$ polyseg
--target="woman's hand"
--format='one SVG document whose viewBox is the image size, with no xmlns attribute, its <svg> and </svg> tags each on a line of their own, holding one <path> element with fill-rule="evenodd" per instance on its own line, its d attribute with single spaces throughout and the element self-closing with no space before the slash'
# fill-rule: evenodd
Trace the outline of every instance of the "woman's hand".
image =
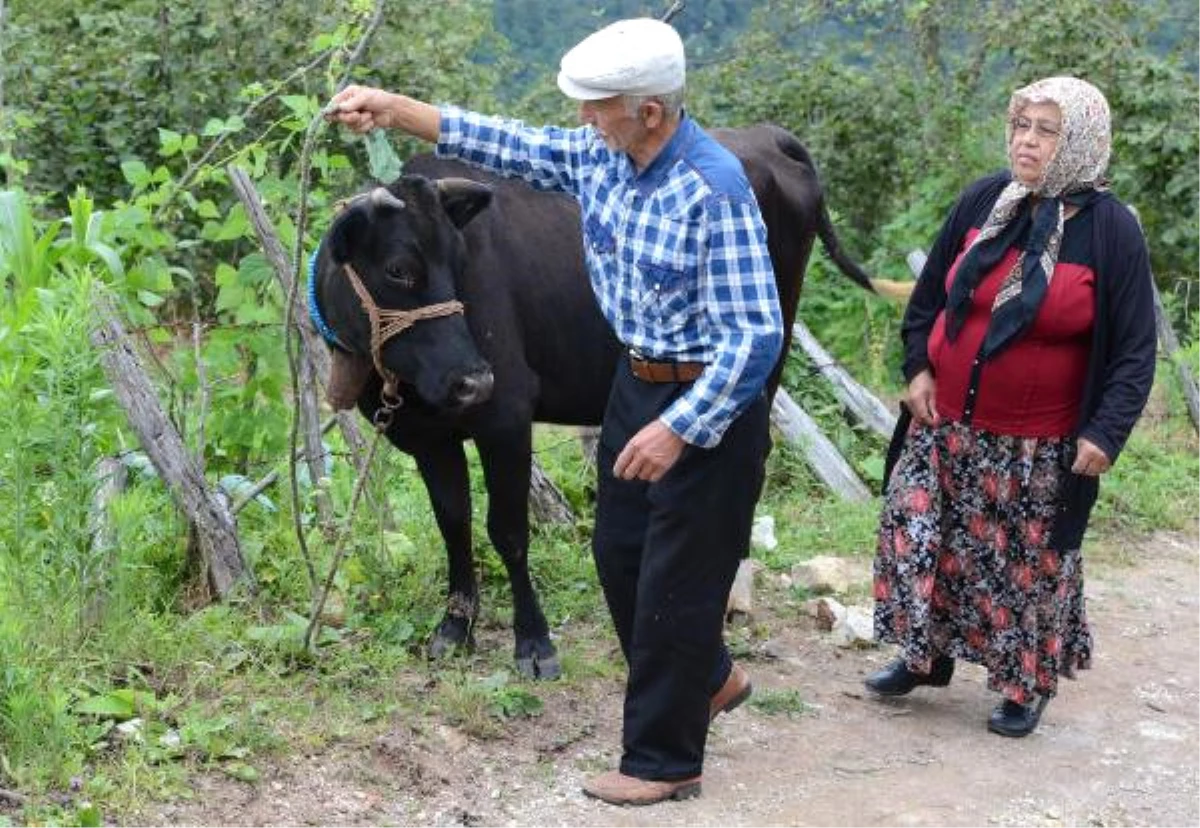
<svg viewBox="0 0 1200 828">
<path fill-rule="evenodd" d="M 930 370 L 924 369 L 910 381 L 907 392 L 907 402 L 911 415 L 918 423 L 928 426 L 936 426 L 940 421 L 936 408 L 936 382 Z"/>
<path fill-rule="evenodd" d="M 1071 468 L 1072 472 L 1080 475 L 1096 477 L 1105 472 L 1111 467 L 1111 462 L 1108 456 L 1098 447 L 1087 439 L 1080 437 L 1077 441 L 1075 460 Z"/>
</svg>

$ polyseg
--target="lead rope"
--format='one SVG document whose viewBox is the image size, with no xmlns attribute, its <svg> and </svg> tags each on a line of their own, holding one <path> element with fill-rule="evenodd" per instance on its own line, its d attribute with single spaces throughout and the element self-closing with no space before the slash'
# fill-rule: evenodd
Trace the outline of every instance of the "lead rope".
<svg viewBox="0 0 1200 828">
<path fill-rule="evenodd" d="M 349 509 L 334 556 L 319 594 L 314 602 L 304 638 L 304 651 L 311 652 L 319 629 L 322 612 L 335 577 L 346 554 L 352 518 L 356 512 L 369 475 L 367 474 L 387 425 L 380 427 L 377 423 L 374 437 L 371 442 L 361 471 L 358 476 Z M 390 423 L 393 409 L 387 409 L 386 420 Z"/>
<path fill-rule="evenodd" d="M 351 284 L 369 318 L 371 326 L 371 355 L 376 368 L 385 382 L 380 395 L 381 408 L 377 409 L 372 419 L 376 431 L 358 477 L 350 506 L 332 562 L 314 604 L 304 638 L 304 649 L 310 652 L 319 629 L 321 614 L 336 574 L 346 554 L 352 518 L 356 513 L 379 442 L 391 424 L 394 413 L 404 402 L 398 391 L 399 381 L 395 374 L 383 365 L 381 355 L 382 346 L 390 339 L 406 330 L 418 321 L 463 313 L 463 303 L 454 300 L 421 307 L 410 311 L 379 308 L 363 284 L 361 278 L 349 263 L 345 263 L 344 268 Z"/>
</svg>

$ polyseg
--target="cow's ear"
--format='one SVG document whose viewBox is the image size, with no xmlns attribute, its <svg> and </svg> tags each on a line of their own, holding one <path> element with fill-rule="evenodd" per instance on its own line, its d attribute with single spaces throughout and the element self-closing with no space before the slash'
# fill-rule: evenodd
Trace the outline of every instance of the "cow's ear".
<svg viewBox="0 0 1200 828">
<path fill-rule="evenodd" d="M 444 208 L 457 228 L 462 228 L 491 202 L 492 189 L 483 183 L 461 178 L 445 178 L 437 181 L 438 194 Z"/>
<path fill-rule="evenodd" d="M 354 240 L 358 238 L 364 230 L 367 220 L 365 213 L 358 205 L 346 209 L 335 221 L 328 233 L 326 240 L 330 256 L 335 264 L 343 264 L 350 261 Z"/>
</svg>

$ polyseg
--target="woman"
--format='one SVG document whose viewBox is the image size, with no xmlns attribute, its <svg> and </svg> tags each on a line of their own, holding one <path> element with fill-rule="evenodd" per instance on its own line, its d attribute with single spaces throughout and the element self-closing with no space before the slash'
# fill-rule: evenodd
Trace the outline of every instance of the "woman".
<svg viewBox="0 0 1200 828">
<path fill-rule="evenodd" d="M 987 667 L 988 687 L 1004 696 L 987 723 L 991 732 L 1020 737 L 1034 731 L 1060 676 L 1090 664 L 1092 644 L 1085 611 L 1080 545 L 1101 476 L 1114 463 L 1147 399 L 1154 373 L 1155 337 L 1151 278 L 1145 242 L 1133 214 L 1106 189 L 1105 173 L 1110 151 L 1109 107 L 1100 91 L 1082 80 L 1056 76 L 1018 90 L 1009 102 L 1007 136 L 1010 170 L 981 179 L 965 189 L 946 221 L 912 295 L 902 327 L 908 411 L 894 444 L 904 440 L 888 479 L 875 566 L 876 634 L 900 646 L 900 658 L 865 680 L 868 688 L 884 696 L 904 695 L 917 686 L 947 686 L 957 657 Z"/>
</svg>

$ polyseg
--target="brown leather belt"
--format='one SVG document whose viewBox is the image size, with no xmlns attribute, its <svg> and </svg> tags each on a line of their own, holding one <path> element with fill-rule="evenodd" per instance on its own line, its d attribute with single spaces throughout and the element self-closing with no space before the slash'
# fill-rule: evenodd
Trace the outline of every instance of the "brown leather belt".
<svg viewBox="0 0 1200 828">
<path fill-rule="evenodd" d="M 648 360 L 631 352 L 628 356 L 633 375 L 640 380 L 648 383 L 691 382 L 698 378 L 706 367 L 705 363 L 699 362 L 684 362 L 656 361 Z"/>
</svg>

